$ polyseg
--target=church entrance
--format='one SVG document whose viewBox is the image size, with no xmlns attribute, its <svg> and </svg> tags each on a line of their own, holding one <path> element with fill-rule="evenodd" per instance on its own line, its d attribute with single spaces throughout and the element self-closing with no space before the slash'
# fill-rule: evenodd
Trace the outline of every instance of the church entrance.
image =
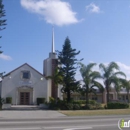
<svg viewBox="0 0 130 130">
<path fill-rule="evenodd" d="M 30 103 L 30 92 L 20 92 L 20 105 L 29 105 Z"/>
</svg>

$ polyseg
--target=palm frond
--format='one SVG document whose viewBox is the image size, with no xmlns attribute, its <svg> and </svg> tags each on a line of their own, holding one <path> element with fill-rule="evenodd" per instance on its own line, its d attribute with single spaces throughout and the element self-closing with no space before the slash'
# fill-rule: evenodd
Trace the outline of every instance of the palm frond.
<svg viewBox="0 0 130 130">
<path fill-rule="evenodd" d="M 119 75 L 120 76 L 124 76 L 126 79 L 126 74 L 121 71 L 117 71 L 119 72 L 114 73 L 114 76 L 118 76 Z"/>
<path fill-rule="evenodd" d="M 93 81 L 96 79 L 102 78 L 102 77 L 98 71 L 94 71 L 90 73 L 89 76 L 92 80 Z"/>
<path fill-rule="evenodd" d="M 107 71 L 107 70 L 106 66 L 102 63 L 100 65 L 99 63 L 99 67 L 105 74 Z"/>
<path fill-rule="evenodd" d="M 110 77 L 112 74 L 113 74 L 114 70 L 119 70 L 119 67 L 117 63 L 113 62 L 112 62 L 108 65 L 107 72 Z"/>
<path fill-rule="evenodd" d="M 80 72 L 83 79 L 87 77 L 88 77 L 88 75 L 92 72 L 92 68 L 97 64 L 95 63 L 91 63 L 87 65 L 87 66 L 81 63 L 79 63 L 80 65 Z"/>
</svg>

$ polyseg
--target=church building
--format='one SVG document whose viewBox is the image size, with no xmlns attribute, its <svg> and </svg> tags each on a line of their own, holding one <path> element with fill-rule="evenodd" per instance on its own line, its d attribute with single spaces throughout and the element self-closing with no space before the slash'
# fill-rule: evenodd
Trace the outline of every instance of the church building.
<svg viewBox="0 0 130 130">
<path fill-rule="evenodd" d="M 46 79 L 47 76 L 52 76 L 57 65 L 57 59 L 54 46 L 54 29 L 52 32 L 52 50 L 50 54 L 49 52 L 49 58 L 45 59 L 43 63 L 43 74 L 42 74 L 28 64 L 26 63 L 17 68 L 6 74 L 0 83 L 0 96 L 4 99 L 8 98 L 6 97 L 11 97 L 12 99 L 12 104 L 15 105 L 36 105 L 37 103 L 37 98 L 45 98 L 47 102 L 49 101 L 49 97 L 59 98 L 62 99 L 62 94 L 60 90 L 62 86 L 61 85 L 55 86 L 54 81 L 53 83 L 51 79 Z"/>
</svg>

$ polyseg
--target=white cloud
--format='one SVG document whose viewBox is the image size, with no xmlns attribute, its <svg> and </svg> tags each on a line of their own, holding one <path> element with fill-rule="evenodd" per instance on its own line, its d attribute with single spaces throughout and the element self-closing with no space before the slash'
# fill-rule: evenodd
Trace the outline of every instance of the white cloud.
<svg viewBox="0 0 130 130">
<path fill-rule="evenodd" d="M 126 65 L 125 64 L 120 62 L 116 62 L 119 66 L 121 71 L 123 71 L 126 75 L 128 80 L 130 80 L 130 66 Z"/>
<path fill-rule="evenodd" d="M 76 12 L 73 12 L 71 8 L 71 6 L 68 2 L 64 2 L 60 0 L 21 0 L 21 5 L 30 12 L 38 14 L 44 17 L 45 21 L 48 23 L 60 26 L 65 25 L 77 23 L 80 21 L 76 18 Z"/>
<path fill-rule="evenodd" d="M 13 59 L 9 56 L 4 54 L 0 54 L 0 59 L 7 60 L 11 60 Z"/>
<path fill-rule="evenodd" d="M 101 13 L 103 11 L 101 11 L 99 6 L 98 6 L 93 3 L 90 4 L 86 6 L 86 10 L 90 12 L 91 13 Z"/>
<path fill-rule="evenodd" d="M 126 75 L 126 77 L 129 81 L 130 79 L 130 66 L 129 66 L 125 64 L 120 62 L 116 62 L 118 65 L 120 69 L 120 71 L 124 72 Z M 99 64 L 96 64 L 98 65 L 94 67 L 94 70 L 99 71 L 101 72 L 99 68 Z M 107 66 L 109 63 L 102 63 Z M 115 72 L 116 72 L 116 71 L 115 70 Z"/>
</svg>

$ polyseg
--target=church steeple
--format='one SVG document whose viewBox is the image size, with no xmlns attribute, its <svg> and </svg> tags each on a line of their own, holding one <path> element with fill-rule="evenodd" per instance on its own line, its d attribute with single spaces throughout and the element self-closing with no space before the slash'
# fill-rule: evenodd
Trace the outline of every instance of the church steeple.
<svg viewBox="0 0 130 130">
<path fill-rule="evenodd" d="M 52 49 L 50 53 L 49 54 L 49 58 L 56 59 L 55 44 L 54 41 L 54 27 L 52 27 Z"/>
<path fill-rule="evenodd" d="M 54 38 L 54 26 L 52 29 L 52 53 L 55 53 L 55 49 Z"/>
</svg>

